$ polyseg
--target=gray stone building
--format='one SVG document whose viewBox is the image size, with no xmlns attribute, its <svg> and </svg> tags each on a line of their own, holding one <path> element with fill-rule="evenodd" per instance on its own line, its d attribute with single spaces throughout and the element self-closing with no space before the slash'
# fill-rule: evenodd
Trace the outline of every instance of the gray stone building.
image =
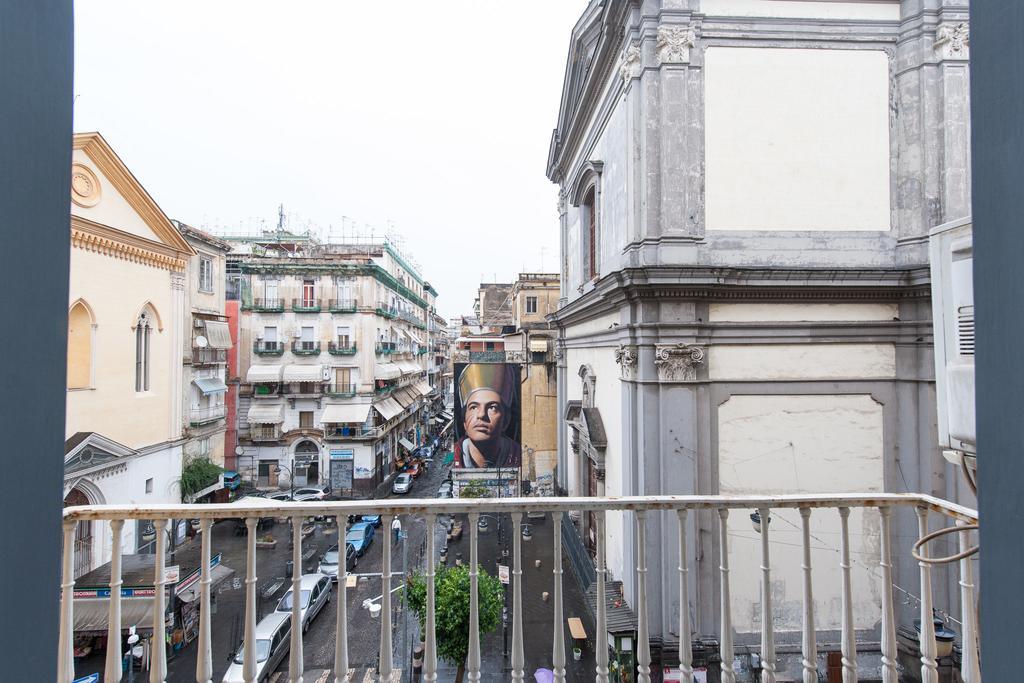
<svg viewBox="0 0 1024 683">
<path fill-rule="evenodd" d="M 570 495 L 738 494 L 918 491 L 974 503 L 937 448 L 928 261 L 928 229 L 970 213 L 967 4 L 953 1 L 592 0 L 572 32 L 558 120 L 550 144 L 546 175 L 559 186 L 561 265 L 558 356 L 558 485 Z M 653 645 L 673 650 L 678 619 L 678 540 L 674 518 L 648 518 L 647 576 Z M 710 512 L 696 515 L 689 539 L 691 616 L 697 634 L 718 630 L 718 516 Z M 867 512 L 853 514 L 855 620 L 860 641 L 878 643 L 878 516 Z M 815 580 L 815 598 L 824 648 L 839 641 L 838 517 L 814 518 L 815 567 L 836 567 Z M 780 643 L 800 642 L 799 552 L 774 552 L 773 592 Z M 732 562 L 733 615 L 738 642 L 755 642 L 760 628 L 758 562 Z M 635 521 L 627 514 L 608 514 L 608 568 L 632 596 L 637 551 Z M 917 531 L 912 513 L 896 517 L 896 584 L 907 592 L 902 621 L 909 624 L 917 578 L 907 550 Z M 744 514 L 729 517 L 729 556 L 757 558 L 761 542 Z M 772 542 L 800 547 L 799 515 L 772 514 Z M 592 519 L 575 520 L 582 539 L 593 547 Z M 937 604 L 957 590 L 952 577 L 944 577 Z"/>
</svg>

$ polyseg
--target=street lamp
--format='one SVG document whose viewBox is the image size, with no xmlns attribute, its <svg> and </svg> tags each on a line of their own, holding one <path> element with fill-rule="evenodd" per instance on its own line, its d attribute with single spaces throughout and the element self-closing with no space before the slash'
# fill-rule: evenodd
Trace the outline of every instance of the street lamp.
<svg viewBox="0 0 1024 683">
<path fill-rule="evenodd" d="M 287 472 L 289 476 L 290 484 L 290 500 L 294 500 L 295 483 L 295 479 L 293 475 L 292 469 L 282 465 L 278 464 L 275 469 L 275 473 L 279 474 L 282 469 Z"/>
</svg>

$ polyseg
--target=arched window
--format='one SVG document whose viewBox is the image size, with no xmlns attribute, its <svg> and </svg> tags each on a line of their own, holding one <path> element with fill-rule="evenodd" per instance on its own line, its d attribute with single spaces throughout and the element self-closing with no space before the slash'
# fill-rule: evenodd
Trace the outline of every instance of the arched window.
<svg viewBox="0 0 1024 683">
<path fill-rule="evenodd" d="M 92 386 L 92 376 L 93 350 L 92 346 L 94 321 L 90 311 L 84 302 L 79 301 L 74 304 L 69 312 L 68 321 L 67 378 L 67 389 L 74 389 L 88 388 Z"/>
<path fill-rule="evenodd" d="M 584 268 L 583 269 L 587 280 L 592 279 L 598 275 L 597 264 L 597 218 L 595 196 L 595 190 L 592 186 L 585 196 L 582 203 L 585 234 Z"/>
<path fill-rule="evenodd" d="M 140 314 L 135 327 L 135 388 L 136 392 L 142 392 L 149 391 L 150 385 L 151 350 L 151 335 L 153 323 L 153 315 L 148 307 Z"/>
</svg>

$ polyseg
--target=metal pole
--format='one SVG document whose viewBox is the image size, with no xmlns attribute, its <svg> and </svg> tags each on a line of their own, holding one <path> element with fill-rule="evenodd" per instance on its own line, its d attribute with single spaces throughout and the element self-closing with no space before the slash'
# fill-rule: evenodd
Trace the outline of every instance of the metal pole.
<svg viewBox="0 0 1024 683">
<path fill-rule="evenodd" d="M 403 630 L 401 639 L 403 658 L 408 660 L 409 663 L 410 681 L 412 668 L 411 663 L 412 658 L 408 640 L 409 622 L 409 608 L 407 596 L 408 590 L 403 590 L 400 604 L 403 610 L 402 628 Z M 399 535 L 402 540 L 402 586 L 407 580 L 407 559 L 408 541 L 407 543 L 408 532 L 403 530 Z"/>
</svg>

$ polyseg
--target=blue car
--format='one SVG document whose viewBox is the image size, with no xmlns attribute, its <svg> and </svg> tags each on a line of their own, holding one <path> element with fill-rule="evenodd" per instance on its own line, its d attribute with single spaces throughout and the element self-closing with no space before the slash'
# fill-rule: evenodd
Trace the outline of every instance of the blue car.
<svg viewBox="0 0 1024 683">
<path fill-rule="evenodd" d="M 368 523 L 377 528 L 379 528 L 382 523 L 380 515 L 361 515 L 361 521 Z"/>
<path fill-rule="evenodd" d="M 372 524 L 365 522 L 360 522 L 353 525 L 346 534 L 345 540 L 347 544 L 352 545 L 356 552 L 357 556 L 362 556 L 372 543 L 374 532 L 374 528 Z"/>
</svg>

